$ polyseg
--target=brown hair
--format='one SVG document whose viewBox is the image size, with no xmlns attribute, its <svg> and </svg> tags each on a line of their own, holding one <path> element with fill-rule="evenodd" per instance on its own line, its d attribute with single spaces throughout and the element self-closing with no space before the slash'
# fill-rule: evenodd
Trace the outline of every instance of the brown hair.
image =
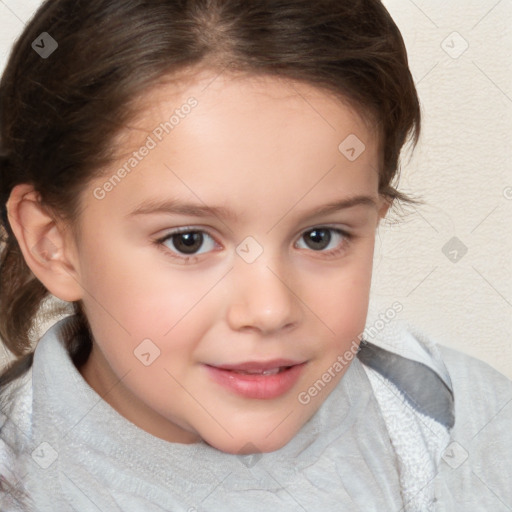
<svg viewBox="0 0 512 512">
<path fill-rule="evenodd" d="M 0 335 L 5 345 L 19 360 L 0 376 L 0 386 L 22 374 L 31 365 L 33 354 L 30 334 L 42 302 L 50 294 L 28 268 L 7 220 L 5 204 L 13 187 L 21 183 L 32 183 L 46 206 L 73 225 L 80 216 L 80 197 L 90 180 L 97 177 L 113 159 L 115 137 L 137 112 L 136 101 L 145 90 L 162 80 L 202 65 L 220 71 L 225 69 L 256 75 L 268 75 L 301 81 L 327 90 L 346 101 L 377 129 L 381 146 L 380 193 L 390 199 L 409 200 L 391 185 L 398 175 L 400 151 L 410 135 L 416 146 L 420 131 L 420 107 L 401 34 L 380 0 L 47 0 L 37 12 L 15 44 L 0 84 L 0 194 L 2 250 L 0 264 Z M 56 52 L 44 59 L 30 46 L 43 32 L 47 32 L 59 43 Z M 71 305 L 87 334 L 89 328 L 79 300 Z M 87 358 L 90 345 L 74 355 L 79 361 Z"/>
</svg>

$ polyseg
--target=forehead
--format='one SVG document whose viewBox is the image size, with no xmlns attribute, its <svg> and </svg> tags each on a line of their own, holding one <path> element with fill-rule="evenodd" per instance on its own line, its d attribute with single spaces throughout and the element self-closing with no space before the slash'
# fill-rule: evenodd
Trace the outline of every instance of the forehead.
<svg viewBox="0 0 512 512">
<path fill-rule="evenodd" d="M 233 123 L 247 127 L 250 123 L 262 125 L 265 118 L 269 127 L 276 128 L 283 125 L 292 128 L 300 128 L 306 136 L 313 137 L 316 132 L 323 132 L 328 128 L 341 137 L 345 131 L 352 130 L 357 133 L 367 146 L 378 141 L 377 122 L 365 115 L 342 95 L 318 86 L 273 75 L 252 75 L 242 72 L 220 72 L 206 68 L 201 67 L 191 71 L 182 71 L 177 74 L 165 77 L 136 98 L 133 103 L 135 115 L 129 127 L 119 134 L 125 144 L 119 144 L 121 149 L 126 149 L 126 143 L 136 146 L 138 139 L 137 131 L 149 134 L 158 124 L 166 120 L 192 97 L 198 100 L 200 108 L 194 110 L 188 125 L 194 124 L 193 118 L 200 119 L 207 115 L 211 124 L 216 114 L 223 114 L 223 125 L 228 115 Z M 300 120 L 304 122 L 299 127 L 296 122 Z"/>
<path fill-rule="evenodd" d="M 109 201 L 122 201 L 134 207 L 142 199 L 164 199 L 174 194 L 201 197 L 217 204 L 231 200 L 236 193 L 241 208 L 251 203 L 257 208 L 289 197 L 293 201 L 306 194 L 305 207 L 308 200 L 330 189 L 336 196 L 364 194 L 377 189 L 379 160 L 377 138 L 359 113 L 328 91 L 307 84 L 274 77 L 219 74 L 204 71 L 178 80 L 169 79 L 148 91 L 138 99 L 138 114 L 117 139 L 120 155 L 119 161 L 109 169 L 110 174 L 130 159 L 130 155 L 151 138 L 155 146 L 109 195 Z M 195 103 L 194 108 L 181 108 L 189 104 L 192 97 Z"/>
</svg>

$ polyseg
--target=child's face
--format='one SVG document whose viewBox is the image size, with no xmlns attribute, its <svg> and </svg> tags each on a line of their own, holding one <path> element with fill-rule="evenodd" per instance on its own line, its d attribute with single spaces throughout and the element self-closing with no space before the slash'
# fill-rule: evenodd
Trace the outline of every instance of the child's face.
<svg viewBox="0 0 512 512">
<path fill-rule="evenodd" d="M 358 117 L 330 95 L 302 84 L 288 84 L 272 79 L 237 79 L 206 74 L 178 94 L 174 85 L 165 85 L 148 98 L 150 106 L 123 139 L 127 155 L 85 191 L 82 233 L 75 266 L 95 343 L 90 359 L 80 371 L 86 380 L 121 414 L 151 434 L 173 442 L 192 443 L 200 438 L 226 452 L 277 450 L 289 441 L 326 399 L 349 365 L 335 364 L 354 344 L 365 325 L 371 277 L 375 230 L 386 207 L 378 194 L 378 157 L 375 137 Z M 337 146 L 353 133 L 365 144 L 365 149 L 353 162 L 360 148 L 342 154 Z M 174 203 L 176 211 L 132 214 L 143 203 Z M 365 197 L 351 206 L 320 213 L 326 205 Z M 191 96 L 196 99 L 177 113 L 168 134 L 161 127 Z M 243 365 L 261 375 L 246 375 L 218 367 Z M 190 234 L 172 237 L 158 247 L 154 242 L 185 226 Z M 308 390 L 330 369 L 331 379 L 324 377 L 325 388 L 317 392 Z M 262 369 L 296 365 L 276 375 L 262 375 Z M 124 168 L 131 172 L 117 172 L 131 157 L 136 158 Z M 220 208 L 214 215 L 206 208 Z"/>
</svg>

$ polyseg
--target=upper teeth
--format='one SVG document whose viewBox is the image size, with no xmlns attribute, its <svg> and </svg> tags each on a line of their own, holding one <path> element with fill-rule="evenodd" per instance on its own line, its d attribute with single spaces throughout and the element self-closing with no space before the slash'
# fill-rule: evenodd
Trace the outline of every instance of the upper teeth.
<svg viewBox="0 0 512 512">
<path fill-rule="evenodd" d="M 245 374 L 268 375 L 273 375 L 278 373 L 281 369 L 282 368 L 278 367 L 276 368 L 264 370 L 250 371 L 239 370 L 237 373 Z"/>
</svg>

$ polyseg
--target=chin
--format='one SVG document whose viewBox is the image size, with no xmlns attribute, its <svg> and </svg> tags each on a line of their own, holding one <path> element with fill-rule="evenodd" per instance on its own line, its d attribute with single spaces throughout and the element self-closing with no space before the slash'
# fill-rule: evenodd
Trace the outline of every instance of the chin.
<svg viewBox="0 0 512 512">
<path fill-rule="evenodd" d="M 266 440 L 249 440 L 248 438 L 244 439 L 231 440 L 227 442 L 212 444 L 205 440 L 211 446 L 223 452 L 235 455 L 246 455 L 256 453 L 266 453 L 278 450 L 287 444 L 291 440 L 293 436 L 273 442 L 269 442 Z"/>
<path fill-rule="evenodd" d="M 203 437 L 203 441 L 222 452 L 239 455 L 244 455 L 256 453 L 264 453 L 276 451 L 285 446 L 296 434 L 296 430 L 292 431 L 281 432 L 279 436 L 275 435 L 270 439 L 267 433 L 273 429 L 269 428 L 258 432 L 248 432 L 244 434 L 239 434 L 235 437 L 229 437 L 227 434 L 220 437 Z"/>
</svg>

